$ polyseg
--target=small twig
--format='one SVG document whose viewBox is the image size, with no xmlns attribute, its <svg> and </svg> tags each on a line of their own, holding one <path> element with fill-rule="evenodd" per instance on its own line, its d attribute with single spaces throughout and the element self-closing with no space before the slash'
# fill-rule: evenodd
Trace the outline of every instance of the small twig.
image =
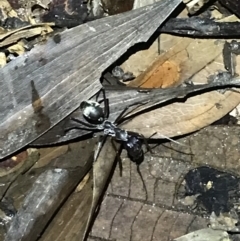
<svg viewBox="0 0 240 241">
<path fill-rule="evenodd" d="M 185 35 L 189 37 L 203 37 L 207 38 L 218 37 L 240 37 L 240 22 L 217 22 L 210 19 L 206 19 L 197 17 L 192 17 L 190 18 L 175 18 L 171 19 L 164 24 L 164 25 L 157 30 L 161 32 L 162 33 L 167 33 L 174 34 Z"/>
</svg>

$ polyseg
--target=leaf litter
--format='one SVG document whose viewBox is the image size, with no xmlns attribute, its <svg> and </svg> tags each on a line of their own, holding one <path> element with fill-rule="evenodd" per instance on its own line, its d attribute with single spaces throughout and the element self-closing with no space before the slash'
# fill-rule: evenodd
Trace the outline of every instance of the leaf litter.
<svg viewBox="0 0 240 241">
<path fill-rule="evenodd" d="M 207 43 L 208 48 L 204 48 L 207 42 L 201 41 L 192 42 L 191 38 L 188 42 L 185 38 L 185 41 L 181 39 L 178 47 L 187 44 L 183 49 L 182 52 L 173 46 L 173 53 L 168 56 L 168 50 L 155 65 L 160 68 L 159 73 L 164 71 L 167 77 L 163 78 L 161 83 L 155 83 L 157 78 L 156 75 L 154 81 L 145 80 L 140 83 L 136 84 L 136 86 L 154 87 L 158 87 L 157 84 L 161 87 L 163 87 L 183 82 L 183 80 L 191 78 L 193 82 L 200 83 L 204 79 L 205 81 L 210 74 L 224 68 L 223 67 L 221 57 L 221 47 L 223 47 L 223 42 L 217 43 L 217 44 L 213 41 Z M 186 130 L 178 127 L 174 128 L 174 124 L 170 125 L 169 129 L 174 129 L 172 132 L 168 130 L 170 132 L 164 132 L 164 127 L 160 127 L 168 125 L 169 121 L 162 122 L 161 125 L 157 124 L 152 124 L 153 120 L 152 118 L 148 118 L 147 113 L 135 118 L 133 126 L 131 126 L 131 122 L 127 123 L 124 127 L 138 132 L 142 131 L 147 136 L 156 130 L 158 132 L 168 136 L 174 136 L 189 133 L 208 125 L 218 119 L 237 105 L 236 102 L 239 103 L 239 95 L 230 91 L 223 95 L 217 92 L 216 91 L 216 96 L 212 96 L 212 92 L 209 96 L 206 95 L 203 99 L 198 99 L 191 101 L 193 97 L 187 100 L 186 104 L 180 104 L 180 106 L 172 104 L 166 108 L 162 115 L 157 114 L 160 109 L 155 110 L 151 113 L 155 118 L 157 122 L 169 113 L 169 118 L 172 113 L 177 113 L 172 118 L 176 120 L 178 115 L 177 111 L 178 110 L 188 117 L 182 121 L 189 126 L 189 120 L 196 118 L 199 122 L 193 123 L 193 126 L 187 127 Z M 100 194 L 106 181 L 106 180 L 98 186 L 102 189 L 98 192 L 95 201 L 99 199 Z M 147 130 L 144 130 L 145 126 L 141 126 L 144 120 L 148 120 L 147 125 L 148 125 Z M 203 110 L 192 114 L 193 110 L 198 109 L 202 105 L 204 106 Z M 110 164 L 109 169 L 113 163 L 113 157 L 109 159 Z M 97 169 L 97 173 L 101 176 L 103 172 Z M 232 100 L 228 101 L 230 97 L 235 94 L 234 98 Z M 108 176 L 109 170 L 106 175 L 102 178 L 104 179 Z M 198 64 L 194 64 L 196 60 L 195 55 L 197 58 Z M 178 128 L 183 131 L 179 133 Z M 131 84 L 136 83 L 135 79 Z M 199 117 L 204 118 L 199 121 Z M 139 122 L 136 122 L 137 118 L 139 118 Z M 139 127 L 134 129 L 134 125 Z M 172 44 L 171 39 L 168 43 Z M 101 157 L 102 160 L 107 157 Z M 138 231 L 133 229 L 134 233 Z M 214 114 L 214 112 L 218 112 L 218 114 Z M 178 122 L 182 122 L 181 118 Z M 149 73 L 150 77 L 153 75 Z M 171 47 L 167 48 L 171 50 Z M 209 112 L 213 109 L 213 112 Z M 210 101 L 211 103 L 207 106 Z M 225 107 L 225 102 L 227 102 Z"/>
</svg>

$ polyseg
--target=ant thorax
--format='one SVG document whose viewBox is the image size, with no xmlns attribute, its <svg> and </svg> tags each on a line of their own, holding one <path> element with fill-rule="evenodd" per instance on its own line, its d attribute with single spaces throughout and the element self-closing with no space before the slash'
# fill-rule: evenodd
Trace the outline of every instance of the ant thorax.
<svg viewBox="0 0 240 241">
<path fill-rule="evenodd" d="M 116 140 L 123 141 L 125 142 L 128 141 L 128 132 L 125 130 L 124 129 L 116 128 L 117 131 L 116 132 L 115 136 Z"/>
<path fill-rule="evenodd" d="M 128 132 L 126 130 L 118 128 L 114 123 L 107 120 L 105 120 L 100 126 L 104 133 L 104 135 L 108 135 L 116 138 L 116 140 L 121 141 L 127 141 L 128 139 Z"/>
<path fill-rule="evenodd" d="M 99 123 L 103 122 L 104 118 L 104 113 L 103 109 L 98 102 L 89 100 L 87 101 L 83 101 L 80 106 L 80 107 L 83 112 L 83 116 L 89 120 L 90 121 L 101 122 Z"/>
</svg>

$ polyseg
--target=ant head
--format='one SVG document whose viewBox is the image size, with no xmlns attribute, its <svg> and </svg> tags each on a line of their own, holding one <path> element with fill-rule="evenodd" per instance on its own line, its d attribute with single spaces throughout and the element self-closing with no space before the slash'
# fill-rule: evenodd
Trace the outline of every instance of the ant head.
<svg viewBox="0 0 240 241">
<path fill-rule="evenodd" d="M 91 122 L 98 123 L 102 123 L 104 120 L 104 111 L 103 109 L 98 102 L 89 100 L 87 101 L 83 101 L 80 105 L 80 107 L 83 112 L 83 116 L 88 120 Z"/>
</svg>

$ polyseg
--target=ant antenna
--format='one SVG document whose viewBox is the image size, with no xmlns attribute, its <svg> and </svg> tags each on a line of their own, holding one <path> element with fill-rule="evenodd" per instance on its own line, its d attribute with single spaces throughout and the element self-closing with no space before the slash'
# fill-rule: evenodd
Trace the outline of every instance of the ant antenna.
<svg viewBox="0 0 240 241">
<path fill-rule="evenodd" d="M 160 134 L 161 138 L 162 136 L 163 138 L 168 140 L 174 143 L 178 144 L 182 146 L 186 146 L 186 145 L 174 140 L 173 139 L 162 134 Z M 157 134 L 157 132 L 155 132 L 155 133 L 151 135 L 148 139 L 152 138 L 153 136 Z"/>
</svg>

